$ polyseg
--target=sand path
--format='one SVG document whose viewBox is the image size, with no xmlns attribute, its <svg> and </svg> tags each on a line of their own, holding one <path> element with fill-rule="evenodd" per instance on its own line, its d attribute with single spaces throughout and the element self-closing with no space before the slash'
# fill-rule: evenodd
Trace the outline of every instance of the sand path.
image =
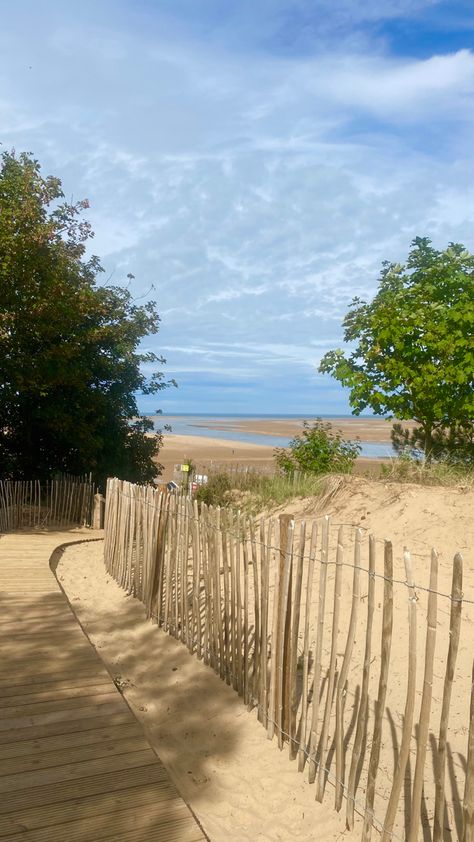
<svg viewBox="0 0 474 842">
<path fill-rule="evenodd" d="M 78 616 L 108 668 L 121 684 L 126 699 L 144 726 L 150 743 L 156 746 L 179 791 L 190 805 L 213 842 L 287 842 L 291 839 L 331 842 L 341 839 L 351 842 L 359 839 L 361 831 L 344 831 L 344 817 L 333 812 L 334 789 L 328 785 L 324 806 L 315 801 L 314 790 L 288 759 L 287 751 L 279 752 L 276 741 L 269 742 L 254 713 L 249 713 L 238 696 L 207 667 L 190 654 L 186 648 L 146 620 L 144 608 L 137 600 L 127 596 L 105 572 L 100 545 L 70 547 L 61 560 L 57 573 Z"/>
</svg>

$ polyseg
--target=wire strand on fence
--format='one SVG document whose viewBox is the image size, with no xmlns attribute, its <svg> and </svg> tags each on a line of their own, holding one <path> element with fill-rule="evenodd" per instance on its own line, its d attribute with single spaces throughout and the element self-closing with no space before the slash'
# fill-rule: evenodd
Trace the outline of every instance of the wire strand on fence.
<svg viewBox="0 0 474 842">
<path fill-rule="evenodd" d="M 454 598 L 449 594 L 438 591 L 433 591 L 428 587 L 414 583 L 414 589 L 428 593 L 433 593 L 452 602 L 460 602 L 463 604 L 470 604 L 474 605 L 474 599 L 467 598 L 463 595 L 459 598 Z M 409 588 L 408 582 L 405 580 L 394 578 L 388 580 L 383 574 L 370 571 L 368 568 L 360 567 L 360 572 L 384 581 L 388 581 Z M 275 546 L 266 544 L 255 539 L 255 544 L 269 550 L 279 553 L 281 548 Z M 333 526 L 347 526 L 366 529 L 355 524 L 342 522 L 331 521 Z M 192 517 L 186 513 L 180 513 L 180 517 L 193 522 L 199 522 L 199 519 Z M 207 522 L 206 528 L 219 532 L 223 532 L 223 529 Z M 226 534 L 237 539 L 242 539 L 242 535 L 226 530 Z M 145 505 L 154 508 L 157 505 L 146 500 L 140 500 L 140 505 Z M 120 490 L 117 493 L 124 498 L 135 499 Z M 341 565 L 353 569 L 354 565 L 349 562 L 344 561 Z M 336 561 L 327 561 L 328 566 L 336 566 Z M 410 553 L 413 557 L 426 558 L 423 555 Z M 302 558 L 307 561 L 310 561 L 310 556 L 304 554 Z M 377 543 L 383 545 L 384 541 L 380 539 L 375 539 Z M 317 520 L 321 519 L 325 516 L 320 516 Z"/>
</svg>

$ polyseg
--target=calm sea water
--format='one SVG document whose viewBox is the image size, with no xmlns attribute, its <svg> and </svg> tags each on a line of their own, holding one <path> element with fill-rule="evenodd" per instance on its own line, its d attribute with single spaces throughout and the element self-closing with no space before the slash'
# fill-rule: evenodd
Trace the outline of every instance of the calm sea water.
<svg viewBox="0 0 474 842">
<path fill-rule="evenodd" d="M 205 423 L 234 420 L 243 420 L 262 419 L 289 420 L 303 417 L 302 414 L 271 415 L 253 414 L 212 414 L 204 413 L 189 415 L 182 413 L 176 413 L 168 416 L 164 414 L 150 416 L 154 422 L 156 429 L 160 429 L 166 424 L 170 424 L 174 435 L 191 435 L 206 438 L 218 438 L 231 441 L 237 441 L 274 447 L 285 447 L 289 445 L 290 437 L 254 433 L 229 430 L 217 430 L 210 426 L 202 426 Z M 392 445 L 378 442 L 361 442 L 361 455 L 370 458 L 386 457 L 395 455 Z M 354 417 L 350 415 L 320 415 L 321 418 L 340 418 L 341 420 Z"/>
</svg>

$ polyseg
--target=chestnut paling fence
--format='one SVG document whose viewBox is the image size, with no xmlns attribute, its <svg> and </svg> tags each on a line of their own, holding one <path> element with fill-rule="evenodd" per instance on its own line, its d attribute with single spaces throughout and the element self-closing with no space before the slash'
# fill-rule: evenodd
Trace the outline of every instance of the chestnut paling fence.
<svg viewBox="0 0 474 842">
<path fill-rule="evenodd" d="M 0 532 L 9 532 L 24 528 L 38 528 L 92 525 L 92 519 L 95 488 L 90 477 L 75 477 L 63 476 L 58 479 L 43 481 L 38 480 L 0 481 Z"/>
<path fill-rule="evenodd" d="M 353 828 L 355 812 L 361 815 L 361 840 L 368 842 L 375 826 L 384 840 L 428 838 L 436 842 L 448 838 L 474 842 L 474 674 L 466 676 L 455 667 L 465 625 L 472 645 L 472 619 L 465 614 L 474 604 L 462 593 L 463 559 L 459 553 L 453 559 L 448 589 L 439 580 L 439 559 L 435 549 L 420 568 L 429 570 L 429 581 L 423 585 L 414 582 L 414 554 L 403 552 L 403 568 L 389 543 L 367 535 L 358 525 L 333 523 L 327 516 L 297 526 L 290 515 L 256 520 L 238 512 L 201 505 L 184 496 L 170 495 L 110 478 L 107 488 L 105 522 L 105 562 L 108 571 L 122 587 L 145 604 L 148 616 L 218 673 L 257 715 L 271 740 L 274 736 L 313 785 L 316 799 L 330 798 L 327 782 L 332 782 L 335 810 L 345 809 L 347 828 Z M 403 653 L 393 645 L 394 636 L 403 637 Z M 463 723 L 462 729 L 449 727 L 452 720 Z"/>
</svg>

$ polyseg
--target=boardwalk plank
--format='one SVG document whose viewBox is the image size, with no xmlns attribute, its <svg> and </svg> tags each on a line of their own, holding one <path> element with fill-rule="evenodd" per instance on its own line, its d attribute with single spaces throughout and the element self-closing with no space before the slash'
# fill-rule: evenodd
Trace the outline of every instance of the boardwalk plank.
<svg viewBox="0 0 474 842">
<path fill-rule="evenodd" d="M 92 535 L 78 531 L 68 533 L 28 532 L 0 537 L 0 635 L 2 642 L 0 674 L 0 842 L 97 842 L 202 842 L 206 837 L 185 803 L 181 799 L 139 725 L 76 620 L 49 567 L 49 559 L 57 546 Z"/>
<path fill-rule="evenodd" d="M 130 752 L 146 750 L 149 746 L 144 736 L 134 734 L 130 737 L 86 745 L 81 745 L 74 747 L 62 747 L 58 749 L 5 760 L 3 760 L 0 769 L 0 793 L 2 789 L 1 782 L 3 777 L 21 773 L 31 772 L 50 767 L 56 767 L 83 762 L 87 760 L 124 754 Z"/>
<path fill-rule="evenodd" d="M 98 745 L 119 739 L 127 739 L 133 736 L 141 737 L 143 733 L 141 726 L 137 723 L 127 721 L 123 724 L 96 728 L 88 731 L 80 731 L 66 734 L 52 735 L 32 740 L 26 740 L 0 745 L 0 760 L 6 760 L 10 758 L 19 758 L 24 756 L 33 757 L 37 754 L 50 753 L 48 752 L 96 744 Z"/>
<path fill-rule="evenodd" d="M 110 680 L 109 675 L 100 682 L 94 672 L 91 676 L 83 676 L 82 680 L 72 677 L 68 680 L 62 681 L 53 681 L 40 683 L 33 685 L 29 684 L 17 685 L 4 685 L 0 684 L 0 705 L 3 706 L 10 704 L 10 699 L 16 699 L 19 697 L 26 701 L 39 700 L 42 698 L 58 698 L 65 696 L 84 695 L 84 691 L 90 691 L 93 695 L 97 689 L 101 693 L 100 687 L 110 687 Z M 18 702 L 11 702 L 14 704 Z"/>
<path fill-rule="evenodd" d="M 0 745 L 23 741 L 27 741 L 49 736 L 80 732 L 86 732 L 98 727 L 109 725 L 126 724 L 131 721 L 129 712 L 122 708 L 118 713 L 111 713 L 106 707 L 99 714 L 84 718 L 81 717 L 82 711 L 77 711 L 76 719 L 59 719 L 27 728 L 17 728 L 0 732 Z"/>
</svg>

